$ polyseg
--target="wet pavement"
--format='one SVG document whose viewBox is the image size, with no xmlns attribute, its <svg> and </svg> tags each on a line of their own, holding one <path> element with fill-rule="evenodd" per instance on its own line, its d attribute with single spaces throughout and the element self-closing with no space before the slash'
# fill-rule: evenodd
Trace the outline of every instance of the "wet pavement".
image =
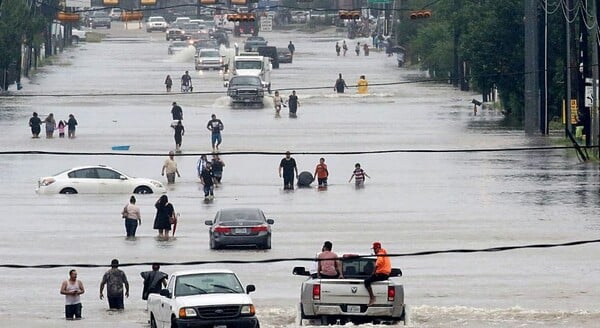
<svg viewBox="0 0 600 328">
<path fill-rule="evenodd" d="M 597 238 L 599 226 L 598 164 L 581 164 L 572 152 L 560 150 L 548 151 L 360 154 L 365 151 L 505 148 L 553 145 L 551 138 L 527 137 L 519 130 L 499 127 L 500 113 L 486 109 L 473 116 L 470 100 L 477 95 L 457 91 L 446 85 L 407 82 L 419 72 L 397 68 L 394 59 L 372 51 L 370 56 L 335 57 L 334 43 L 344 37 L 332 30 L 309 35 L 292 31 L 263 33 L 270 45 L 284 46 L 292 39 L 297 49 L 293 64 L 285 64 L 273 72 L 273 89 L 299 90 L 298 118 L 289 118 L 285 110 L 276 118 L 269 99 L 264 109 L 230 109 L 219 72 L 193 72 L 193 50 L 169 57 L 163 34 L 121 29 L 117 23 L 102 43 L 84 43 L 67 51 L 28 82 L 22 92 L 37 96 L 0 98 L 1 151 L 110 152 L 113 145 L 132 145 L 126 156 L 40 155 L 28 154 L 2 155 L 0 206 L 5 209 L 0 254 L 3 264 L 109 264 L 113 257 L 124 263 L 247 260 L 312 257 L 326 240 L 332 240 L 336 252 L 368 253 L 371 243 L 377 239 L 389 253 L 563 242 Z M 597 244 L 560 248 L 519 250 L 495 253 L 451 254 L 394 258 L 392 264 L 403 269 L 406 301 L 410 308 L 410 325 L 419 327 L 546 326 L 591 326 L 599 319 L 597 286 L 600 281 Z M 84 320 L 76 323 L 63 321 L 64 301 L 58 290 L 71 267 L 46 269 L 0 269 L 5 284 L 0 301 L 0 322 L 5 326 L 56 327 L 144 327 L 148 319 L 141 296 L 142 282 L 139 273 L 150 267 L 126 267 L 132 290 L 124 313 L 106 312 L 106 302 L 98 299 L 98 288 L 104 268 L 75 267 L 87 290 L 82 297 Z M 126 240 L 120 212 L 130 195 L 36 195 L 37 179 L 78 165 L 105 164 L 135 176 L 162 179 L 160 169 L 168 151 L 174 149 L 169 108 L 174 100 L 183 107 L 185 131 L 182 156 L 177 158 L 182 176 L 167 194 L 181 216 L 176 238 L 166 242 L 157 241 L 152 225 L 156 195 L 141 195 L 142 221 L 135 241 Z M 253 296 L 262 327 L 297 327 L 296 310 L 302 278 L 291 275 L 292 266 L 311 264 L 293 261 L 268 264 L 212 264 L 207 267 L 227 267 L 237 272 L 244 283 L 258 286 Z M 273 250 L 209 250 L 206 219 L 210 219 L 219 208 L 257 206 L 273 219 Z M 213 112 L 223 121 L 224 184 L 215 191 L 215 202 L 204 204 L 195 170 L 196 154 L 210 152 L 209 132 L 204 127 Z M 292 151 L 301 171 L 313 172 L 319 157 L 325 157 L 331 174 L 326 192 L 313 188 L 284 192 L 276 170 L 284 151 Z M 33 110 L 43 118 L 52 111 L 59 120 L 72 112 L 79 121 L 76 139 L 31 139 L 27 122 Z M 353 88 L 341 96 L 331 90 L 339 72 L 352 86 L 363 73 L 371 84 L 397 82 L 402 84 L 369 87 L 369 95 L 357 95 Z M 165 95 L 163 80 L 170 73 L 178 90 L 178 79 L 185 70 L 191 71 L 195 90 L 203 93 Z M 370 176 L 364 189 L 356 190 L 348 180 L 357 161 Z M 161 268 L 167 273 L 189 267 L 174 265 Z M 135 153 L 166 155 L 142 157 Z M 228 156 L 227 152 L 251 152 Z"/>
</svg>

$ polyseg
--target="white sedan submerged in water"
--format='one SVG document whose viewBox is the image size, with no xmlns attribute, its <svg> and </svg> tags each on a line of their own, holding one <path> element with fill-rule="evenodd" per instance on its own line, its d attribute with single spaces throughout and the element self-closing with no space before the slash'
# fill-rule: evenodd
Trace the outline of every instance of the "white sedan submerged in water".
<svg viewBox="0 0 600 328">
<path fill-rule="evenodd" d="M 102 193 L 135 193 L 139 194 L 166 193 L 166 188 L 161 182 L 151 179 L 130 177 L 110 167 L 101 165 L 87 166 L 73 168 L 49 177 L 43 177 L 38 180 L 38 185 L 36 192 L 40 194 L 72 194 L 83 193 L 87 194 Z"/>
</svg>

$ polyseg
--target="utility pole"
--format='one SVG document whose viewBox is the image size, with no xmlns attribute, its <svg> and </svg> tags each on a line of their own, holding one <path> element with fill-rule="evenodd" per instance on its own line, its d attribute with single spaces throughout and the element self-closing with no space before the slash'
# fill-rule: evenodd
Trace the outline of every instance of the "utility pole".
<svg viewBox="0 0 600 328">
<path fill-rule="evenodd" d="M 580 118 L 580 122 L 583 126 L 583 133 L 586 137 L 585 140 L 586 146 L 590 146 L 591 135 L 590 116 L 590 109 L 586 105 L 586 77 L 590 76 L 589 71 L 590 73 L 588 50 L 588 30 L 585 21 L 585 14 L 584 10 L 580 10 L 579 25 L 579 58 L 578 91 L 578 113 Z"/>
<path fill-rule="evenodd" d="M 526 134 L 532 134 L 538 131 L 538 127 L 540 115 L 540 88 L 538 68 L 539 58 L 539 41 L 538 6 L 538 1 L 526 0 L 524 11 L 525 17 L 524 21 L 525 53 L 525 91 L 524 126 Z"/>
<path fill-rule="evenodd" d="M 571 69 L 572 65 L 571 58 L 571 26 L 569 18 L 567 16 L 566 23 L 566 84 L 566 88 L 565 115 L 566 129 L 565 134 L 568 138 L 568 134 L 572 133 L 571 110 L 572 89 L 571 86 L 572 76 Z M 571 0 L 566 0 L 566 7 L 571 8 Z"/>
</svg>

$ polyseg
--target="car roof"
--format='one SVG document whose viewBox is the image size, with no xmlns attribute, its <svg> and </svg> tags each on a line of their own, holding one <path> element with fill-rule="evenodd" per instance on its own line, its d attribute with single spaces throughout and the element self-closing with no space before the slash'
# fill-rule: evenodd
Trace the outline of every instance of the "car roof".
<svg viewBox="0 0 600 328">
<path fill-rule="evenodd" d="M 219 210 L 218 212 L 226 213 L 227 212 L 262 212 L 262 210 L 258 208 L 244 207 L 242 207 L 238 208 L 235 207 L 231 208 L 224 208 Z M 251 75 L 246 76 L 244 75 L 233 76 L 235 77 L 246 77 L 250 76 L 259 78 L 257 76 Z"/>
<path fill-rule="evenodd" d="M 190 269 L 188 270 L 183 270 L 172 273 L 173 276 L 181 276 L 194 274 L 198 274 L 219 273 L 234 273 L 234 272 L 228 269 Z"/>
</svg>

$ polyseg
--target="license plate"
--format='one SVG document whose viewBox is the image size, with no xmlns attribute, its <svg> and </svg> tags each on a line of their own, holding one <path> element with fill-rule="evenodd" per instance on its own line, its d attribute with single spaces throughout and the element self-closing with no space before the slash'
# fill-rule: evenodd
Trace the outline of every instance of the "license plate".
<svg viewBox="0 0 600 328">
<path fill-rule="evenodd" d="M 237 228 L 233 231 L 237 234 L 243 234 L 247 233 L 247 229 L 245 228 Z"/>
<path fill-rule="evenodd" d="M 348 305 L 347 308 L 347 312 L 350 313 L 360 313 L 361 311 L 361 307 L 358 305 Z"/>
</svg>

